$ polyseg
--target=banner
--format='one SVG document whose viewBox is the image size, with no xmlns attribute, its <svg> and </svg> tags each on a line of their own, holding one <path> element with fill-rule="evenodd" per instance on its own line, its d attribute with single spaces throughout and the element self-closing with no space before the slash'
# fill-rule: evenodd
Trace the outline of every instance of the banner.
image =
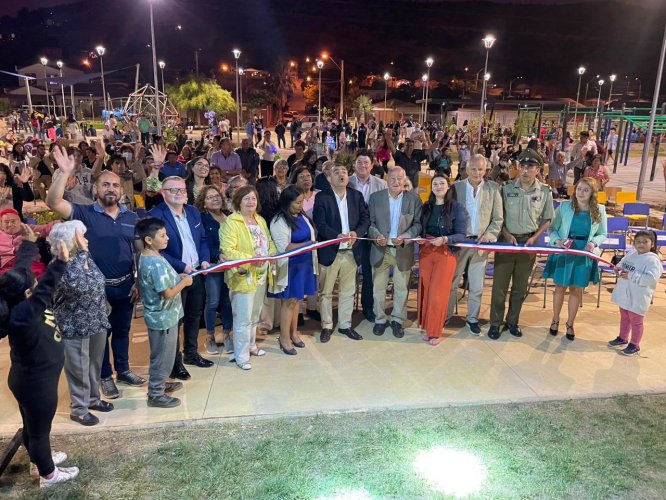
<svg viewBox="0 0 666 500">
<path fill-rule="evenodd" d="M 559 254 L 568 254 L 589 257 L 607 266 L 617 267 L 609 261 L 591 252 L 568 248 L 545 246 L 524 246 L 507 243 L 480 243 L 473 241 L 468 241 L 449 245 L 457 247 L 477 250 L 487 252 L 536 254 L 542 255 Z M 321 242 L 316 242 L 288 251 L 265 257 L 255 257 L 243 259 L 229 260 L 213 265 L 208 268 L 195 271 L 191 275 L 206 274 L 212 272 L 220 272 L 229 269 L 255 263 L 272 262 L 309 252 L 332 245 L 354 240 L 376 241 L 371 238 L 359 238 L 343 237 Z M 422 244 L 429 244 L 434 238 L 412 238 L 404 240 Z"/>
</svg>

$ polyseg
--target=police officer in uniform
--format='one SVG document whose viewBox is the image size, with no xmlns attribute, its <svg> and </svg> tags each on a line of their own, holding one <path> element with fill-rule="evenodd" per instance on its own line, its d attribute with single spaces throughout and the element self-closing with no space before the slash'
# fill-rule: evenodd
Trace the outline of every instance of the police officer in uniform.
<svg viewBox="0 0 666 500">
<path fill-rule="evenodd" d="M 501 186 L 504 211 L 504 221 L 500 236 L 500 241 L 527 246 L 536 244 L 542 234 L 547 230 L 554 215 L 552 194 L 549 186 L 538 181 L 537 177 L 543 165 L 543 158 L 535 151 L 528 148 L 519 155 L 519 177 Z M 521 338 L 522 334 L 519 324 L 520 311 L 527 294 L 528 283 L 536 258 L 536 254 L 510 253 L 497 252 L 495 257 L 491 304 L 489 338 L 496 340 L 501 336 L 500 325 L 505 318 L 503 331 L 508 329 L 513 336 Z M 505 303 L 510 281 L 511 287 L 508 312 L 504 319 Z"/>
</svg>

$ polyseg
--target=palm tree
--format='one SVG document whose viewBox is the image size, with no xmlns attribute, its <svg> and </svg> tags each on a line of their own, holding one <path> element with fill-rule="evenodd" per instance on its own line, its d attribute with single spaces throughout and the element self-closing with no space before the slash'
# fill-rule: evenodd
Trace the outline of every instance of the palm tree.
<svg viewBox="0 0 666 500">
<path fill-rule="evenodd" d="M 355 112 L 363 117 L 363 121 L 366 122 L 366 113 L 370 112 L 373 106 L 372 101 L 368 96 L 364 95 L 360 95 L 354 100 L 353 104 L 353 108 Z"/>
<path fill-rule="evenodd" d="M 275 104 L 278 108 L 278 115 L 285 111 L 294 91 L 294 87 L 296 80 L 296 75 L 294 70 L 287 61 L 279 61 L 271 77 L 270 88 L 275 98 Z"/>
</svg>

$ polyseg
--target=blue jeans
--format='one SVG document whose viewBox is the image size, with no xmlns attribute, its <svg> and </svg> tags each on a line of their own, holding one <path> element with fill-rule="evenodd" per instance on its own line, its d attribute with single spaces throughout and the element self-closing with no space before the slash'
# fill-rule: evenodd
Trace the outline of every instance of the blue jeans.
<svg viewBox="0 0 666 500">
<path fill-rule="evenodd" d="M 114 366 L 116 373 L 122 373 L 129 370 L 129 338 L 133 309 L 133 305 L 130 299 L 130 294 L 133 283 L 133 279 L 128 279 L 125 283 L 116 287 L 106 286 L 106 292 L 107 300 L 111 306 L 111 313 L 108 317 L 111 326 L 106 335 L 111 338 L 110 346 L 113 353 Z M 113 371 L 110 362 L 110 355 L 109 342 L 107 341 L 105 349 L 101 371 L 101 379 L 112 377 Z"/>
<path fill-rule="evenodd" d="M 232 329 L 232 323 L 233 319 L 228 287 L 224 280 L 224 273 L 220 272 L 207 273 L 205 277 L 206 301 L 205 318 L 206 329 L 209 334 L 213 334 L 215 330 L 215 322 L 218 311 L 221 318 L 223 330 L 227 331 Z"/>
</svg>

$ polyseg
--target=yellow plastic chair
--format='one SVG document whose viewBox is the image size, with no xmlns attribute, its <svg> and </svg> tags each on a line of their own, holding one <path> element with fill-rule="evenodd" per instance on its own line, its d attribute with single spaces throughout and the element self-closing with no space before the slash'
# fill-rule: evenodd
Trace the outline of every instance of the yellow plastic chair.
<svg viewBox="0 0 666 500">
<path fill-rule="evenodd" d="M 604 204 L 604 206 L 607 202 L 607 194 L 604 192 L 599 192 L 597 196 L 598 196 L 598 203 L 600 204 Z"/>
</svg>

